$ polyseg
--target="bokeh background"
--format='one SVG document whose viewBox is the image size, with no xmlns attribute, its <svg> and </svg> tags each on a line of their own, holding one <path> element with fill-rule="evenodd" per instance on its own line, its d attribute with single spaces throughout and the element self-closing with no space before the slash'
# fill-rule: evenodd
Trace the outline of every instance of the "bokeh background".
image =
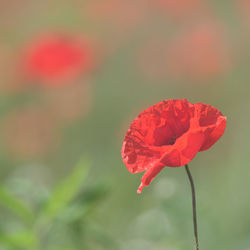
<svg viewBox="0 0 250 250">
<path fill-rule="evenodd" d="M 250 52 L 250 0 L 76 0 L 0 0 L 0 208 L 0 250 L 11 250 L 185 250 L 194 249 L 190 186 L 184 168 L 165 168 L 140 196 L 136 192 L 142 174 L 131 175 L 121 160 L 120 151 L 124 135 L 130 123 L 140 111 L 164 99 L 185 98 L 193 103 L 203 102 L 219 108 L 228 120 L 226 132 L 220 141 L 208 151 L 198 154 L 190 165 L 196 184 L 199 233 L 201 250 L 250 250 L 250 165 L 249 161 L 250 143 Z"/>
</svg>

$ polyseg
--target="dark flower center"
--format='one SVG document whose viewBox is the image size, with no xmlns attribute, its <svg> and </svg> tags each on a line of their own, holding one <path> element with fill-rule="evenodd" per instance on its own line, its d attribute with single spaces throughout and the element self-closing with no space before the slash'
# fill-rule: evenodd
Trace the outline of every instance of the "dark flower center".
<svg viewBox="0 0 250 250">
<path fill-rule="evenodd" d="M 190 118 L 194 116 L 194 109 L 189 107 L 184 101 L 184 103 L 174 102 L 175 101 L 165 104 L 156 108 L 153 107 L 150 111 L 150 116 L 147 112 L 143 118 L 143 122 L 145 130 L 144 141 L 145 144 L 155 146 L 159 146 L 174 145 L 177 139 L 187 132 L 190 127 Z"/>
<path fill-rule="evenodd" d="M 177 138 L 178 137 L 175 136 L 171 137 L 171 139 L 167 142 L 168 143 L 164 145 L 171 145 L 175 144 L 175 142 Z"/>
<path fill-rule="evenodd" d="M 177 139 L 181 136 L 188 130 L 189 126 L 179 127 L 175 126 L 177 127 L 164 126 L 164 127 L 155 128 L 152 140 L 151 145 L 158 146 L 174 145 Z"/>
</svg>

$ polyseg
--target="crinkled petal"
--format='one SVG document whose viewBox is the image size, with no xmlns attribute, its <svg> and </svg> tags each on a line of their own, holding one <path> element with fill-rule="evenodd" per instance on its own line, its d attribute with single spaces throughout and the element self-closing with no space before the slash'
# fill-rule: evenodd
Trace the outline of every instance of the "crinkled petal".
<svg viewBox="0 0 250 250">
<path fill-rule="evenodd" d="M 204 141 L 205 137 L 201 131 L 195 131 L 197 132 L 186 133 L 176 141 L 176 147 L 174 148 L 167 146 L 164 149 L 165 152 L 159 162 L 158 162 L 147 170 L 146 171 L 141 180 L 141 183 L 136 193 L 141 193 L 142 189 L 150 184 L 157 174 L 166 166 L 177 167 L 185 165 L 189 163 L 195 156 L 199 151 Z"/>
<path fill-rule="evenodd" d="M 226 128 L 226 117 L 222 115 L 222 113 L 217 109 L 209 105 L 203 104 L 203 103 L 194 104 L 194 105 L 198 113 L 199 121 L 199 125 L 205 137 L 205 139 L 200 151 L 203 151 L 208 149 L 217 142 L 224 133 L 224 132 Z"/>
<path fill-rule="evenodd" d="M 200 151 L 203 151 L 208 149 L 216 143 L 224 133 L 224 132 L 226 128 L 226 117 L 222 116 L 218 118 L 218 120 L 215 125 L 204 130 L 204 134 L 206 138 L 204 143 L 201 148 Z"/>
<path fill-rule="evenodd" d="M 128 131 L 127 136 L 127 137 L 124 141 L 123 146 L 121 152 L 123 161 L 127 167 L 128 171 L 132 173 L 136 173 L 144 171 L 152 166 L 156 162 L 160 159 L 161 155 L 161 151 L 159 149 L 144 145 L 139 139 L 130 135 L 130 131 Z"/>
<path fill-rule="evenodd" d="M 138 117 L 134 120 L 126 134 L 121 152 L 123 160 L 129 171 L 133 173 L 144 171 L 154 165 L 162 156 L 162 154 L 167 152 L 162 150 L 162 145 L 173 145 L 178 137 L 182 136 L 182 134 L 188 131 L 190 124 L 190 119 L 194 114 L 194 106 L 184 99 L 180 100 L 168 100 L 154 105 L 141 112 Z"/>
<path fill-rule="evenodd" d="M 166 166 L 173 167 L 179 167 L 188 164 L 195 156 L 200 150 L 201 146 L 203 145 L 204 141 L 205 138 L 203 133 L 202 132 L 198 130 L 199 131 L 192 131 L 185 133 L 182 137 L 178 138 L 174 146 L 171 151 L 169 150 L 165 153 L 160 162 Z"/>
</svg>

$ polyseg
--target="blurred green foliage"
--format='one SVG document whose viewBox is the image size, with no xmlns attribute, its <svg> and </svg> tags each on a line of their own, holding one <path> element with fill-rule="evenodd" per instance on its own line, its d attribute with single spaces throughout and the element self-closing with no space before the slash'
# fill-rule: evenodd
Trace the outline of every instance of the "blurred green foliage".
<svg viewBox="0 0 250 250">
<path fill-rule="evenodd" d="M 15 217 L 17 226 L 9 231 L 4 229 L 4 223 L 2 223 L 0 234 L 1 247 L 4 249 L 30 249 L 34 250 L 43 249 L 88 249 L 89 239 L 84 237 L 84 232 L 91 221 L 91 217 L 99 203 L 106 195 L 108 190 L 106 185 L 99 184 L 95 186 L 87 187 L 84 184 L 87 177 L 91 163 L 84 157 L 76 166 L 70 174 L 47 194 L 47 197 L 33 207 L 21 200 L 17 195 L 5 188 L 1 188 L 0 197 L 1 205 L 9 211 L 4 222 L 8 224 L 8 218 Z M 104 241 L 105 244 L 113 244 L 112 240 L 96 224 L 96 229 L 94 229 L 93 236 L 98 235 L 98 239 Z M 58 243 L 56 239 L 62 231 L 64 237 Z M 30 188 L 37 189 L 36 184 L 34 183 Z M 36 197 L 34 203 L 40 198 Z"/>
</svg>

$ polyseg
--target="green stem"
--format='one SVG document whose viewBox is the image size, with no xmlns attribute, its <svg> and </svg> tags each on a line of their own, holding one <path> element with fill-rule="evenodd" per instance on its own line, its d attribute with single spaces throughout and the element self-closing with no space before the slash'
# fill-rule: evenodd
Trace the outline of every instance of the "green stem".
<svg viewBox="0 0 250 250">
<path fill-rule="evenodd" d="M 188 165 L 185 165 L 185 168 L 190 182 L 192 195 L 192 199 L 193 215 L 193 222 L 194 228 L 195 244 L 196 250 L 199 250 L 198 235 L 197 219 L 196 208 L 196 203 L 195 188 L 192 176 L 190 171 Z"/>
</svg>

